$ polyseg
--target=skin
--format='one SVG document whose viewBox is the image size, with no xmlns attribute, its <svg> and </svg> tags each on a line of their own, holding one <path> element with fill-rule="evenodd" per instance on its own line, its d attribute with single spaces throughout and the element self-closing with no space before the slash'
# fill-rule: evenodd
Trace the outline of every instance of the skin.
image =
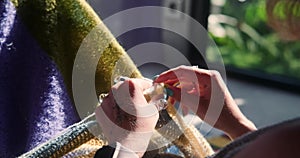
<svg viewBox="0 0 300 158">
<path fill-rule="evenodd" d="M 96 116 L 98 121 L 103 129 L 104 135 L 108 137 L 109 142 L 119 142 L 127 148 L 133 151 L 141 158 L 146 150 L 158 119 L 158 113 L 155 106 L 148 104 L 143 95 L 143 91 L 153 84 L 147 80 L 141 79 L 130 79 L 113 86 L 108 96 L 103 101 L 102 105 L 96 109 Z M 215 102 L 211 103 L 211 98 L 219 99 L 223 102 L 221 112 L 216 122 L 211 125 L 224 131 L 233 139 L 238 137 L 248 132 L 256 130 L 255 125 L 242 114 L 218 72 L 200 69 L 196 69 L 192 67 L 182 66 L 164 72 L 154 81 L 160 83 L 165 83 L 169 89 L 173 92 L 172 98 L 176 101 L 180 101 L 182 105 L 194 111 L 200 117 L 205 120 L 209 106 L 215 106 Z M 298 150 L 298 143 L 300 139 L 300 128 L 297 121 L 296 123 L 278 127 L 258 137 L 247 145 L 238 153 L 233 158 L 265 158 L 270 157 L 274 158 L 289 157 L 300 157 Z M 121 107 L 121 114 L 126 116 L 121 123 L 118 119 L 118 111 L 115 106 Z M 193 102 L 196 99 L 198 103 Z M 194 98 L 200 98 L 199 100 Z"/>
<path fill-rule="evenodd" d="M 176 101 L 180 101 L 185 106 L 195 110 L 194 108 L 195 104 L 191 104 L 191 100 L 196 97 L 200 97 L 198 108 L 194 112 L 203 119 L 205 117 L 208 106 L 214 106 L 209 99 L 213 97 L 210 95 L 219 96 L 218 99 L 224 98 L 224 105 L 216 123 L 211 125 L 228 133 L 229 136 L 234 139 L 248 132 L 254 131 L 256 129 L 252 122 L 245 117 L 238 108 L 225 84 L 224 83 L 219 73 L 215 71 L 203 70 L 185 66 L 181 66 L 163 73 L 156 79 L 156 82 L 167 84 L 170 89 L 174 92 L 173 97 Z M 300 157 L 300 153 L 298 150 L 300 137 L 299 133 L 300 131 L 299 122 L 278 127 L 263 134 L 244 147 L 234 158 L 265 158 Z M 174 86 L 178 81 L 184 84 L 182 84 Z M 212 89 L 216 89 L 215 92 L 212 93 Z M 183 96 L 188 97 L 184 100 Z"/>
<path fill-rule="evenodd" d="M 147 148 L 149 142 L 152 135 L 159 116 L 156 107 L 148 103 L 143 95 L 143 91 L 150 87 L 153 83 L 151 81 L 143 79 L 130 79 L 120 82 L 114 85 L 106 98 L 103 99 L 102 105 L 96 108 L 96 118 L 100 125 L 102 129 L 104 134 L 108 140 L 109 145 L 115 142 L 119 142 L 125 147 L 136 153 L 141 158 Z"/>
<path fill-rule="evenodd" d="M 144 79 L 128 79 L 113 86 L 108 96 L 103 101 L 101 105 L 96 110 L 96 118 L 103 130 L 104 135 L 108 138 L 109 143 L 118 142 L 135 152 L 141 157 L 146 149 L 155 127 L 158 117 L 158 112 L 154 105 L 148 104 L 143 95 L 143 91 L 150 87 L 153 84 L 149 81 Z M 169 89 L 173 91 L 173 99 L 181 102 L 184 106 L 193 110 L 199 117 L 203 119 L 209 106 L 220 106 L 216 103 L 210 104 L 210 99 L 213 95 L 216 99 L 220 99 L 222 108 L 220 116 L 217 118 L 217 122 L 211 125 L 228 133 L 231 138 L 235 138 L 245 133 L 252 131 L 256 129 L 252 122 L 245 117 L 238 108 L 221 77 L 216 71 L 211 71 L 193 68 L 193 67 L 182 66 L 172 69 L 161 74 L 154 82 L 165 83 Z M 181 82 L 180 86 L 173 86 L 176 82 Z M 210 124 L 210 119 L 205 120 Z M 119 116 L 123 116 L 121 122 Z M 197 100 L 198 102 L 193 102 L 193 100 Z"/>
<path fill-rule="evenodd" d="M 182 106 L 192 110 L 201 118 L 211 124 L 211 125 L 224 131 L 233 139 L 238 137 L 248 132 L 256 130 L 256 128 L 253 123 L 244 116 L 238 108 L 231 95 L 218 72 L 206 70 L 197 69 L 190 67 L 181 66 L 163 73 L 154 82 L 165 83 L 173 93 L 172 97 L 174 101 L 180 101 Z M 250 143 L 242 150 L 233 157 L 235 158 L 267 158 L 296 157 L 300 157 L 300 153 L 298 150 L 300 137 L 299 133 L 300 131 L 299 122 L 296 122 L 295 124 L 277 127 L 277 128 L 267 132 L 257 138 Z M 288 12 L 294 9 L 287 9 L 283 11 L 288 15 L 288 19 L 279 19 L 273 15 L 276 4 L 280 0 L 267 0 L 267 10 L 269 23 L 273 28 L 281 33 L 285 39 L 294 40 L 299 40 L 299 24 L 293 14 Z M 215 107 L 221 106 L 221 112 L 216 121 L 217 122 L 211 121 L 208 110 L 210 106 Z M 139 124 L 132 130 L 148 129 L 146 130 L 154 129 L 153 122 L 156 123 L 157 119 L 155 118 L 150 119 L 144 122 L 141 120 L 141 125 L 145 123 L 150 123 L 148 127 L 142 126 L 146 128 L 140 128 Z M 288 6 L 297 8 L 300 1 L 298 0 L 286 0 L 285 4 L 294 4 Z M 110 107 L 105 103 L 103 105 L 107 108 L 105 113 L 110 113 Z M 221 101 L 221 104 L 216 104 L 214 99 Z M 113 121 L 113 117 L 109 118 Z M 140 120 L 138 116 L 136 120 Z M 147 142 L 147 138 L 143 140 Z M 144 153 L 140 152 L 140 156 Z M 191 104 L 196 102 L 196 104 Z"/>
<path fill-rule="evenodd" d="M 161 74 L 154 82 L 162 83 L 166 84 L 168 88 L 172 90 L 174 93 L 172 97 L 175 100 L 180 102 L 182 106 L 189 108 L 194 112 L 202 119 L 211 125 L 225 132 L 233 139 L 234 139 L 248 132 L 256 130 L 255 125 L 242 114 L 225 84 L 220 74 L 216 71 L 205 70 L 192 67 L 185 66 L 182 66 L 172 69 Z M 221 111 L 219 115 L 214 115 L 214 113 L 208 113 L 208 108 L 212 108 L 213 110 L 218 109 Z"/>
</svg>

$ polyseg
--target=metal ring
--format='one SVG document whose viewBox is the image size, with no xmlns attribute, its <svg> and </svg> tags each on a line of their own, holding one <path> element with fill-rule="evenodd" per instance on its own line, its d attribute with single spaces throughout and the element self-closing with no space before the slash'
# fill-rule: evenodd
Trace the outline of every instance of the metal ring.
<svg viewBox="0 0 300 158">
<path fill-rule="evenodd" d="M 108 93 L 103 93 L 99 95 L 99 105 L 101 105 L 103 101 L 107 96 L 108 98 Z"/>
</svg>

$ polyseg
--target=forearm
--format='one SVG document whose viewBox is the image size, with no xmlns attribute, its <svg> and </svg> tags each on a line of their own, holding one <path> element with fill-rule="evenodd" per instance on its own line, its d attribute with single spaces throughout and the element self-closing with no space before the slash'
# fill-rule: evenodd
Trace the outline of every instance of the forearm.
<svg viewBox="0 0 300 158">
<path fill-rule="evenodd" d="M 240 110 L 233 99 L 230 94 L 226 94 L 229 95 L 225 98 L 225 102 L 226 106 L 224 106 L 222 111 L 223 115 L 220 116 L 224 118 L 220 118 L 227 121 L 226 122 L 222 122 L 222 125 L 218 125 L 220 126 L 219 129 L 220 129 L 227 133 L 231 138 L 232 139 L 234 139 L 246 133 L 257 130 L 256 129 L 256 128 L 252 121 L 249 120 Z"/>
</svg>

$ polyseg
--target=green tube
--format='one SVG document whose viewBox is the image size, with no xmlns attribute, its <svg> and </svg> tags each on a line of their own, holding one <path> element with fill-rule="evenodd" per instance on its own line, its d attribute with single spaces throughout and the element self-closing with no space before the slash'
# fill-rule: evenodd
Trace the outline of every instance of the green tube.
<svg viewBox="0 0 300 158">
<path fill-rule="evenodd" d="M 72 76 L 73 64 L 78 50 L 83 40 L 95 27 L 100 25 L 102 22 L 98 16 L 88 4 L 83 0 L 14 0 L 13 2 L 16 6 L 18 15 L 20 15 L 22 21 L 35 38 L 40 45 L 55 62 L 57 65 L 64 78 L 64 81 L 67 87 L 70 97 L 72 97 Z M 111 78 L 111 73 L 115 63 L 121 58 L 125 60 L 120 60 L 130 69 L 134 71 L 130 77 L 142 77 L 140 73 L 129 57 L 116 40 L 111 40 L 111 33 L 105 26 L 98 31 L 99 37 L 93 43 L 98 43 L 97 47 L 105 46 L 103 54 L 102 59 L 100 59 L 97 67 L 96 78 L 96 90 L 98 95 L 101 93 L 108 92 L 111 86 L 110 82 Z M 91 49 L 97 49 L 94 45 L 90 45 Z M 104 45 L 102 44 L 109 41 L 108 45 Z M 102 40 L 98 40 L 100 36 Z"/>
</svg>

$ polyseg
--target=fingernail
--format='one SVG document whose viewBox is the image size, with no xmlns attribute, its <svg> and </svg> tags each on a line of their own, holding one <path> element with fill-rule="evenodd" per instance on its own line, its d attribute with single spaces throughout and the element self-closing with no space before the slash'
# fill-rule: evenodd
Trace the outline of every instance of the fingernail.
<svg viewBox="0 0 300 158">
<path fill-rule="evenodd" d="M 124 81 L 130 79 L 128 77 L 120 76 L 119 80 L 120 78 L 120 81 Z"/>
<path fill-rule="evenodd" d="M 130 79 L 128 77 L 120 76 L 118 78 L 117 76 L 114 80 L 114 82 L 115 84 L 121 81 L 124 81 Z"/>
<path fill-rule="evenodd" d="M 171 98 L 174 94 L 173 90 L 171 90 L 171 89 L 166 87 L 165 90 L 166 88 L 166 92 L 167 96 L 171 96 Z"/>
</svg>

